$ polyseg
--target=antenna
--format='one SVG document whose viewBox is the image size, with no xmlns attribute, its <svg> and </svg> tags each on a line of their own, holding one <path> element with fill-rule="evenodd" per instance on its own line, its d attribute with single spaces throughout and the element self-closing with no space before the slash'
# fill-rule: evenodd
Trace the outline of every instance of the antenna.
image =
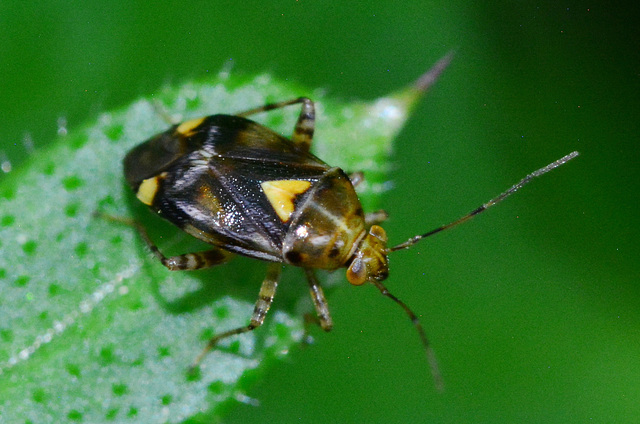
<svg viewBox="0 0 640 424">
<path fill-rule="evenodd" d="M 381 281 L 373 279 L 368 280 L 376 286 L 383 295 L 389 298 L 402 307 L 415 327 L 418 332 L 424 347 L 428 362 L 435 385 L 438 391 L 442 392 L 444 389 L 444 384 L 442 376 L 440 372 L 436 357 L 425 331 L 417 316 L 405 303 L 388 291 Z"/>
<path fill-rule="evenodd" d="M 566 163 L 579 155 L 578 151 L 575 151 L 550 164 L 531 173 L 502 193 L 471 212 L 454 221 L 430 231 L 424 234 L 415 236 L 404 242 L 396 246 L 389 248 L 388 252 L 407 249 L 425 238 L 458 225 L 471 219 L 482 212 L 505 199 L 536 178 Z M 402 307 L 415 327 L 422 341 L 435 385 L 438 390 L 442 391 L 444 387 L 443 381 L 434 352 L 428 339 L 424 329 L 415 313 L 402 301 L 388 291 L 381 281 L 374 279 L 369 279 L 383 295 L 389 298 Z"/>
<path fill-rule="evenodd" d="M 536 178 L 564 164 L 578 156 L 579 152 L 575 151 L 554 162 L 529 174 L 517 183 L 504 192 L 469 213 L 454 221 L 421 235 L 417 235 L 402 243 L 393 247 L 389 248 L 389 252 L 407 249 L 423 239 L 445 230 L 449 229 L 469 220 L 484 211 L 502 201 Z"/>
</svg>

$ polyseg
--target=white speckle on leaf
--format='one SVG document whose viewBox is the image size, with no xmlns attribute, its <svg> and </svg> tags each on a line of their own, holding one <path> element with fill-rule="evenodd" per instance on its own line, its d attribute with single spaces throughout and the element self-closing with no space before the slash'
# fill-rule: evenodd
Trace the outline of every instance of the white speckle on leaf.
<svg viewBox="0 0 640 424">
<path fill-rule="evenodd" d="M 59 321 L 55 321 L 51 327 L 46 330 L 41 334 L 36 336 L 32 344 L 24 348 L 16 355 L 8 359 L 4 364 L 0 364 L 0 375 L 6 369 L 13 367 L 18 363 L 26 360 L 44 344 L 48 343 L 52 340 L 54 335 L 61 335 L 69 326 L 73 325 L 81 314 L 87 314 L 91 312 L 95 306 L 105 298 L 106 294 L 113 292 L 115 287 L 122 284 L 125 279 L 129 278 L 140 268 L 136 265 L 131 265 L 117 274 L 114 279 L 101 285 L 92 293 L 86 298 L 80 302 L 78 309 L 70 312 Z"/>
<path fill-rule="evenodd" d="M 403 108 L 400 107 L 397 101 L 391 98 L 382 98 L 377 101 L 372 109 L 376 115 L 383 119 L 396 121 L 405 119 L 406 113 Z"/>
</svg>

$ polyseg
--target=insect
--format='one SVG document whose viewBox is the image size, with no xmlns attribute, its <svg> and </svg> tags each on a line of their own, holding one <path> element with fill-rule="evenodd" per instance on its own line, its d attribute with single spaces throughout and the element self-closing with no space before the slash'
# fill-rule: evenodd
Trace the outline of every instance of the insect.
<svg viewBox="0 0 640 424">
<path fill-rule="evenodd" d="M 157 248 L 141 225 L 136 225 L 153 254 L 170 270 L 194 270 L 225 263 L 236 254 L 266 261 L 269 265 L 248 325 L 215 335 L 195 361 L 196 365 L 222 339 L 250 331 L 262 325 L 273 300 L 283 264 L 300 267 L 304 271 L 321 328 L 328 332 L 333 326 L 325 295 L 314 273 L 315 269 L 334 270 L 346 267 L 346 279 L 353 285 L 371 284 L 405 311 L 420 335 L 436 384 L 441 386 L 441 377 L 427 336 L 417 316 L 406 304 L 389 292 L 383 282 L 389 275 L 388 256 L 391 252 L 408 248 L 424 238 L 468 220 L 516 191 L 531 180 L 576 157 L 577 151 L 529 175 L 502 194 L 457 220 L 392 247 L 387 246 L 387 236 L 380 224 L 387 216 L 381 211 L 365 215 L 354 187 L 363 179 L 361 174 L 348 175 L 339 168 L 329 166 L 310 152 L 314 132 L 315 110 L 313 100 L 302 98 L 270 104 L 233 115 L 213 115 L 178 124 L 132 149 L 124 159 L 124 175 L 138 199 L 164 218 L 189 234 L 211 245 L 210 250 L 167 257 Z M 248 119 L 250 115 L 291 105 L 301 105 L 301 111 L 290 139 Z"/>
</svg>

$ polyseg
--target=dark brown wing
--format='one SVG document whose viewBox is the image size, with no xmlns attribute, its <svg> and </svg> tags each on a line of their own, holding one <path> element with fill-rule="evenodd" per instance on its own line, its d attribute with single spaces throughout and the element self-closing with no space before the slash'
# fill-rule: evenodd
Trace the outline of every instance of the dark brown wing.
<svg viewBox="0 0 640 424">
<path fill-rule="evenodd" d="M 270 181 L 305 180 L 313 184 L 329 167 L 311 154 L 299 149 L 289 140 L 263 126 L 244 118 L 226 115 L 214 115 L 204 119 L 196 126 L 184 132 L 178 131 L 179 125 L 133 149 L 126 157 L 124 163 L 127 180 L 136 193 L 144 180 L 153 178 L 159 182 L 150 206 L 166 219 L 198 238 L 236 253 L 271 261 L 280 261 L 283 240 L 288 228 L 288 222 L 283 221 L 263 192 L 262 183 Z"/>
</svg>

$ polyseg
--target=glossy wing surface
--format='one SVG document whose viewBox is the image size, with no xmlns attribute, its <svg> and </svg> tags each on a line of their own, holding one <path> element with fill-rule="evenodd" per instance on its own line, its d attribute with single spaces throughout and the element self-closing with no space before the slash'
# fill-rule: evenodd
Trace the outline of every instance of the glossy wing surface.
<svg viewBox="0 0 640 424">
<path fill-rule="evenodd" d="M 171 157 L 162 168 L 155 170 L 156 175 L 162 175 L 152 206 L 165 218 L 189 233 L 207 242 L 237 253 L 266 260 L 281 261 L 282 243 L 288 229 L 288 222 L 282 220 L 275 211 L 272 199 L 268 199 L 263 190 L 262 183 L 273 181 L 304 180 L 313 184 L 328 169 L 327 165 L 312 155 L 297 148 L 291 141 L 264 127 L 244 118 L 224 115 L 215 115 L 204 119 L 198 127 L 191 129 L 188 135 L 178 133 L 171 148 L 175 153 L 160 153 L 163 158 Z M 297 202 L 297 197 L 286 201 Z M 163 149 L 154 148 L 155 154 Z M 149 141 L 158 140 L 160 136 Z"/>
</svg>

